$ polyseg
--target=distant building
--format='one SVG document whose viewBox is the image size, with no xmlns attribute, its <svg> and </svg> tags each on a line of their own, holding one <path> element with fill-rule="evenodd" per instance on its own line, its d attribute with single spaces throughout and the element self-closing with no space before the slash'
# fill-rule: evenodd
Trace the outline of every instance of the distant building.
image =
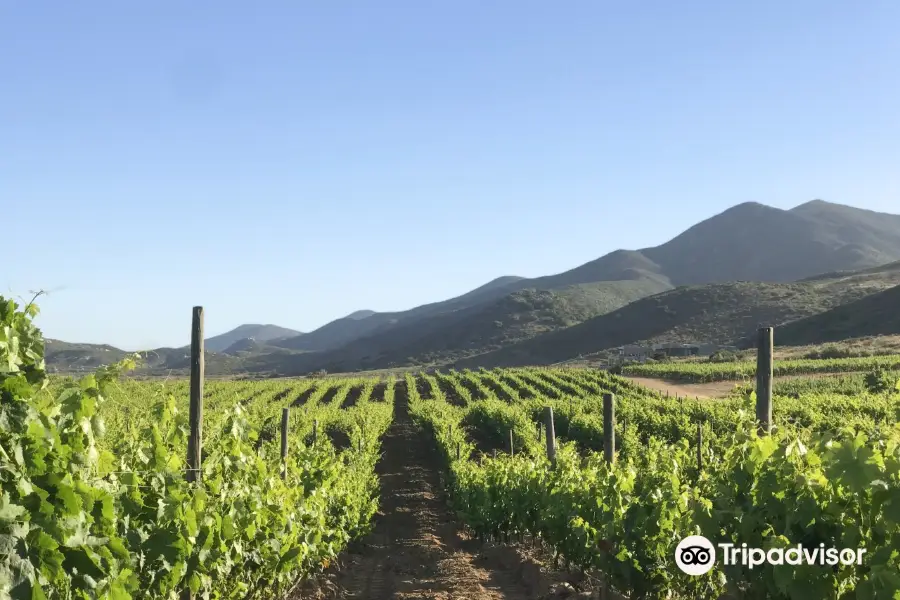
<svg viewBox="0 0 900 600">
<path fill-rule="evenodd" d="M 618 348 L 620 360 L 627 361 L 636 361 L 643 362 L 652 356 L 653 352 L 653 346 L 628 345 Z"/>
</svg>

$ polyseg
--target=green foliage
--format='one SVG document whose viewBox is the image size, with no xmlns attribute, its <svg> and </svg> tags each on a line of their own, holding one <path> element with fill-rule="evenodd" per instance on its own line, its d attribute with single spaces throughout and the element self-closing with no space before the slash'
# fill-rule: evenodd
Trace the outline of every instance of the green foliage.
<svg viewBox="0 0 900 600">
<path fill-rule="evenodd" d="M 804 354 L 804 358 L 819 360 L 824 359 L 850 358 L 857 355 L 851 350 L 847 348 L 843 348 L 834 344 L 829 344 L 821 348 L 814 350 Z"/>
<path fill-rule="evenodd" d="M 703 362 L 682 362 L 663 364 L 630 365 L 623 368 L 623 373 L 629 375 L 659 378 L 687 382 L 703 382 L 747 379 L 755 377 L 757 363 L 753 360 L 721 363 Z M 836 373 L 860 371 L 875 369 L 900 369 L 900 355 L 875 356 L 828 359 L 798 359 L 776 361 L 774 368 L 774 376 L 822 373 Z"/>
<path fill-rule="evenodd" d="M 721 363 L 732 362 L 737 360 L 737 354 L 734 352 L 725 350 L 721 350 L 712 354 L 709 358 L 709 362 L 714 363 Z"/>
<path fill-rule="evenodd" d="M 900 397 L 890 394 L 830 394 L 775 398 L 775 433 L 760 438 L 752 421 L 754 394 L 716 402 L 666 398 L 605 373 L 584 370 L 518 369 L 480 372 L 486 399 L 458 408 L 441 399 L 420 397 L 413 375 L 407 377 L 412 415 L 433 434 L 447 463 L 448 496 L 458 515 L 478 536 L 500 538 L 524 533 L 541 538 L 570 562 L 582 568 L 600 570 L 613 587 L 633 598 L 715 598 L 727 593 L 736 598 L 896 598 L 900 590 Z M 679 540 L 693 534 L 765 548 L 802 544 L 807 547 L 867 548 L 867 559 L 859 566 L 748 567 L 719 565 L 704 577 L 684 576 L 671 557 Z M 472 461 L 469 431 L 462 427 L 474 415 L 500 429 L 520 420 L 509 416 L 518 410 L 538 420 L 547 404 L 555 410 L 558 445 L 557 464 L 553 468 L 539 450 Z M 618 461 L 612 466 L 602 461 L 602 399 L 603 392 L 617 393 Z M 491 382 L 501 379 L 515 383 L 517 394 L 503 411 L 492 408 Z M 698 422 L 703 426 L 702 469 L 697 468 L 698 447 L 694 441 Z M 456 445 L 466 449 L 456 456 Z"/>
<path fill-rule="evenodd" d="M 878 394 L 892 392 L 900 392 L 900 379 L 897 374 L 888 370 L 881 368 L 877 368 L 871 372 L 866 374 L 865 379 L 865 385 L 871 393 Z"/>
<path fill-rule="evenodd" d="M 262 598 L 326 566 L 353 537 L 364 533 L 376 509 L 374 464 L 378 454 L 377 441 L 391 419 L 389 405 L 364 415 L 348 414 L 333 419 L 359 424 L 355 449 L 340 455 L 327 443 L 305 445 L 295 433 L 283 467 L 271 443 L 259 438 L 259 425 L 293 399 L 282 402 L 286 394 L 265 395 L 246 406 L 226 394 L 211 412 L 222 416 L 212 449 L 207 441 L 202 470 L 196 483 L 186 481 L 184 457 L 188 433 L 187 417 L 174 396 L 161 389 L 141 402 L 111 402 L 108 398 L 118 390 L 117 378 L 135 365 L 128 359 L 77 381 L 67 380 L 49 388 L 44 368 L 42 338 L 31 320 L 37 312 L 32 305 L 20 311 L 15 304 L 0 298 L 0 520 L 0 597 L 17 599 L 174 598 L 187 587 L 203 598 Z M 108 416 L 116 435 L 106 442 Z"/>
</svg>

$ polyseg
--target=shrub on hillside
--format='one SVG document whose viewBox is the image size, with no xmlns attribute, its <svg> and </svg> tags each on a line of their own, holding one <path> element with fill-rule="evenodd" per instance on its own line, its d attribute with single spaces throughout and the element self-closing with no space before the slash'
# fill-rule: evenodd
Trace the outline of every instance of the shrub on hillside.
<svg viewBox="0 0 900 600">
<path fill-rule="evenodd" d="M 738 356 L 735 352 L 722 350 L 716 352 L 709 356 L 708 361 L 712 363 L 718 363 L 733 362 L 738 360 Z"/>
<path fill-rule="evenodd" d="M 811 351 L 803 355 L 803 358 L 814 359 L 827 359 L 848 358 L 866 356 L 869 354 L 861 351 L 855 351 L 849 348 L 843 348 L 834 344 L 830 344 L 819 349 Z"/>
</svg>

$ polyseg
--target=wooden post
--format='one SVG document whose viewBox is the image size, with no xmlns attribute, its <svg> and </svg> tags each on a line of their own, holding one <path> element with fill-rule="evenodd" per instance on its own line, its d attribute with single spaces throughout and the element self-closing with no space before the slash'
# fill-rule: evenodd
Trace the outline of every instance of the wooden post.
<svg viewBox="0 0 900 600">
<path fill-rule="evenodd" d="M 756 419 L 759 424 L 759 435 L 766 435 L 771 432 L 772 422 L 772 391 L 773 369 L 774 331 L 771 326 L 758 329 L 757 381 Z"/>
<path fill-rule="evenodd" d="M 313 425 L 312 435 L 313 437 L 313 445 L 315 446 L 317 442 L 317 440 L 318 420 L 314 418 Z"/>
<path fill-rule="evenodd" d="M 604 456 L 607 463 L 611 464 L 615 463 L 615 394 L 607 393 L 603 395 L 603 412 L 604 434 Z"/>
<path fill-rule="evenodd" d="M 702 426 L 702 422 L 698 422 L 697 431 L 697 458 L 698 478 L 701 472 L 702 474 L 703 462 L 702 445 L 703 441 Z"/>
<path fill-rule="evenodd" d="M 282 478 L 286 478 L 287 474 L 287 467 L 286 462 L 288 451 L 288 432 L 290 408 L 285 406 L 282 411 L 281 430 L 281 452 L 282 474 Z"/>
<path fill-rule="evenodd" d="M 204 311 L 202 306 L 194 306 L 192 314 L 190 390 L 189 421 L 190 432 L 188 440 L 186 480 L 191 483 L 199 481 L 201 477 L 203 405 L 203 393 L 205 369 L 204 350 Z M 189 587 L 185 587 L 181 593 L 182 600 L 190 600 L 194 597 Z"/>
<path fill-rule="evenodd" d="M 456 456 L 457 460 L 460 460 L 461 456 L 461 442 L 458 441 L 456 447 Z"/>
<path fill-rule="evenodd" d="M 495 448 L 492 453 L 493 458 L 496 459 L 497 457 L 497 449 Z"/>
<path fill-rule="evenodd" d="M 547 456 L 553 466 L 556 464 L 556 449 L 555 432 L 553 416 L 553 410 L 551 406 L 547 406 L 545 409 L 545 432 Z"/>
<path fill-rule="evenodd" d="M 190 430 L 187 453 L 187 469 L 186 479 L 190 482 L 199 481 L 202 455 L 203 392 L 205 371 L 204 348 L 204 311 L 202 306 L 194 306 L 192 317 L 191 350 L 190 394 L 189 421 Z"/>
<path fill-rule="evenodd" d="M 514 457 L 514 436 L 513 431 L 514 430 L 510 429 L 509 434 L 509 441 L 510 455 Z"/>
</svg>

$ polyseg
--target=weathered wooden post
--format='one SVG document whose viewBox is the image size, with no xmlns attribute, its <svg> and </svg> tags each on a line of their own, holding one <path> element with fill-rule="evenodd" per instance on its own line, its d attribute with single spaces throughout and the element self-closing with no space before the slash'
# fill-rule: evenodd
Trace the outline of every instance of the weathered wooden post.
<svg viewBox="0 0 900 600">
<path fill-rule="evenodd" d="M 497 450 L 495 447 L 492 452 L 492 456 L 495 460 L 497 457 Z"/>
<path fill-rule="evenodd" d="M 759 425 L 759 435 L 766 435 L 771 434 L 772 422 L 772 386 L 774 365 L 773 361 L 774 339 L 774 331 L 772 327 L 765 327 L 758 330 L 757 377 L 757 384 L 756 419 Z"/>
<path fill-rule="evenodd" d="M 513 431 L 511 428 L 509 431 L 509 441 L 510 455 L 514 457 L 514 436 Z"/>
<path fill-rule="evenodd" d="M 603 412 L 604 434 L 604 456 L 607 463 L 611 464 L 615 463 L 615 394 L 607 393 L 603 395 Z"/>
<path fill-rule="evenodd" d="M 281 452 L 282 478 L 286 479 L 287 475 L 287 463 L 286 465 L 288 450 L 288 432 L 290 409 L 289 407 L 284 407 L 282 411 L 281 430 Z"/>
<path fill-rule="evenodd" d="M 551 406 L 547 406 L 545 409 L 545 422 L 544 427 L 546 434 L 546 447 L 548 459 L 554 467 L 556 464 L 556 449 L 555 432 L 553 414 L 553 410 Z"/>
<path fill-rule="evenodd" d="M 461 442 L 458 441 L 456 445 L 456 459 L 460 461 L 461 455 Z"/>
<path fill-rule="evenodd" d="M 202 453 L 203 394 L 205 370 L 204 349 L 204 311 L 202 306 L 194 306 L 192 314 L 191 347 L 190 393 L 189 416 L 189 433 L 186 462 L 187 462 L 186 480 L 191 483 L 201 481 Z M 182 600 L 192 600 L 193 594 L 188 586 L 182 590 L 181 596 Z"/>
<path fill-rule="evenodd" d="M 191 350 L 190 394 L 189 421 L 190 430 L 187 453 L 187 482 L 199 481 L 202 455 L 203 392 L 205 371 L 204 348 L 204 311 L 202 306 L 194 306 L 192 317 Z"/>
</svg>

